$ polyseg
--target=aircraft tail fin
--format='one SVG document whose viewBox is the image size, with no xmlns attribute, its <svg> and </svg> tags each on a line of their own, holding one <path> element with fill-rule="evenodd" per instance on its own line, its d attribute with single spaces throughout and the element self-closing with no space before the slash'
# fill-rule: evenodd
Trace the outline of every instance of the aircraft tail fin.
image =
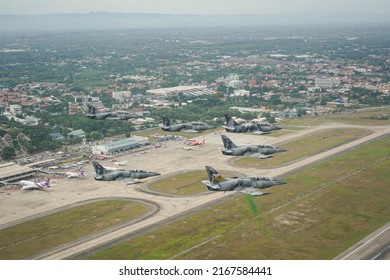
<svg viewBox="0 0 390 280">
<path fill-rule="evenodd" d="M 169 127 L 170 125 L 170 119 L 167 117 L 163 117 L 163 126 L 165 126 Z"/>
<path fill-rule="evenodd" d="M 229 115 L 227 114 L 225 115 L 226 125 L 230 127 L 236 126 L 239 124 Z"/>
<path fill-rule="evenodd" d="M 91 115 L 95 115 L 96 113 L 96 108 L 90 104 L 88 103 L 87 102 L 88 114 Z"/>
<path fill-rule="evenodd" d="M 221 136 L 223 143 L 225 149 L 229 150 L 233 148 L 236 148 L 237 147 L 230 138 L 229 138 L 225 135 L 221 135 Z"/>
<path fill-rule="evenodd" d="M 50 182 L 50 178 L 51 180 L 50 176 L 42 185 L 42 188 L 47 188 L 51 187 Z"/>
<path fill-rule="evenodd" d="M 218 173 L 215 169 L 210 166 L 207 166 L 205 167 L 209 178 L 210 183 L 212 184 L 220 182 L 225 180 L 225 178 Z"/>
<path fill-rule="evenodd" d="M 93 166 L 96 174 L 98 175 L 102 175 L 106 173 L 107 171 L 104 167 L 97 162 L 96 161 L 92 161 Z"/>
</svg>

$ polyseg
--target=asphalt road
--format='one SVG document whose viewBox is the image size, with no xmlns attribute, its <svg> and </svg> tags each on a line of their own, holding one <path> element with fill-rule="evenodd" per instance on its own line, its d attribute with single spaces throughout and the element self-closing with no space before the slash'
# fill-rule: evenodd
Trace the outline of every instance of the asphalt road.
<svg viewBox="0 0 390 280">
<path fill-rule="evenodd" d="M 140 191 L 148 184 L 164 176 L 169 176 L 176 172 L 181 171 L 204 169 L 204 165 L 211 165 L 218 170 L 233 170 L 246 175 L 265 175 L 271 177 L 280 177 L 290 172 L 295 171 L 342 152 L 390 133 L 390 127 L 368 127 L 372 132 L 364 137 L 329 150 L 274 169 L 262 170 L 251 168 L 241 168 L 229 165 L 229 157 L 223 156 L 219 149 L 222 145 L 219 133 L 205 134 L 206 144 L 193 150 L 183 150 L 183 142 L 166 142 L 161 148 L 151 149 L 143 153 L 127 154 L 118 155 L 117 161 L 128 161 L 127 169 L 142 169 L 161 173 L 163 175 L 152 179 L 140 185 L 125 186 L 123 182 L 108 182 L 94 181 L 93 176 L 92 164 L 85 167 L 87 177 L 80 179 L 72 179 L 64 178 L 55 180 L 52 188 L 45 192 L 15 192 L 8 195 L 0 193 L 0 229 L 6 227 L 50 213 L 60 208 L 67 207 L 85 201 L 105 198 L 124 197 L 151 203 L 157 206 L 158 210 L 134 223 L 128 224 L 101 234 L 87 237 L 54 249 L 35 257 L 39 259 L 67 259 L 122 239 L 130 235 L 156 227 L 216 202 L 236 194 L 235 193 L 211 192 L 202 195 L 186 196 L 175 196 L 161 195 Z M 367 129 L 367 126 L 359 126 L 336 124 L 328 124 L 291 132 L 278 138 L 246 134 L 229 134 L 234 142 L 239 145 L 250 143 L 259 143 L 275 145 L 305 136 L 306 134 L 325 129 L 343 127 L 350 127 Z M 100 161 L 105 166 L 114 166 L 110 161 Z M 383 253 L 388 255 L 388 251 Z"/>
<path fill-rule="evenodd" d="M 390 260 L 390 222 L 385 225 L 366 237 L 344 252 L 336 257 L 335 259 L 342 260 Z"/>
</svg>

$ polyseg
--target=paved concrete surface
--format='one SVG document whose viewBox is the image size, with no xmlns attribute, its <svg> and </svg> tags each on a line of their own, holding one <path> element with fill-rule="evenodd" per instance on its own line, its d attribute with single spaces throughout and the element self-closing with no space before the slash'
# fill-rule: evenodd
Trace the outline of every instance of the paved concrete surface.
<svg viewBox="0 0 390 280">
<path fill-rule="evenodd" d="M 85 167 L 86 177 L 79 179 L 71 179 L 65 178 L 54 180 L 52 188 L 47 191 L 17 192 L 9 194 L 0 194 L 0 229 L 21 222 L 32 219 L 71 205 L 90 200 L 114 197 L 122 197 L 152 202 L 159 207 L 159 211 L 139 221 L 95 237 L 86 239 L 54 250 L 38 257 L 45 259 L 64 259 L 89 250 L 145 228 L 150 227 L 193 209 L 198 209 L 214 201 L 234 194 L 235 193 L 212 192 L 203 195 L 185 196 L 163 196 L 140 191 L 145 184 L 127 186 L 121 182 L 110 182 L 94 181 L 93 176 L 94 172 L 90 163 Z M 165 142 L 161 148 L 152 148 L 143 153 L 123 154 L 116 156 L 117 161 L 129 161 L 125 169 L 143 169 L 160 173 L 164 176 L 168 176 L 180 170 L 204 170 L 204 165 L 211 165 L 218 170 L 233 170 L 246 175 L 265 175 L 271 177 L 277 177 L 287 173 L 304 167 L 352 148 L 366 142 L 371 141 L 390 132 L 390 126 L 368 128 L 373 132 L 364 137 L 329 150 L 274 169 L 262 170 L 251 168 L 240 168 L 229 164 L 230 157 L 223 156 L 220 150 L 222 146 L 220 133 L 205 134 L 206 144 L 193 150 L 183 150 L 183 142 Z M 261 136 L 249 134 L 229 134 L 236 144 L 259 143 L 275 145 L 292 140 L 320 130 L 332 128 L 347 127 L 367 129 L 367 126 L 361 126 L 337 124 L 326 124 L 292 132 L 280 137 Z M 100 161 L 105 166 L 114 166 L 112 162 L 106 161 Z M 159 180 L 158 176 L 148 181 Z"/>
</svg>

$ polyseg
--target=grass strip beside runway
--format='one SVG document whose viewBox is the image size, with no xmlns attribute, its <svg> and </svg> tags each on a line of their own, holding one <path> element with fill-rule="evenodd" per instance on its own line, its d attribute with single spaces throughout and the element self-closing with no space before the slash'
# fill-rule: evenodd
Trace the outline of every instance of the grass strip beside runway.
<svg viewBox="0 0 390 280">
<path fill-rule="evenodd" d="M 269 168 L 279 166 L 299 159 L 303 157 L 307 157 L 335 147 L 349 142 L 365 136 L 367 135 L 367 131 L 361 129 L 349 128 L 339 128 L 335 129 L 328 129 L 309 134 L 303 137 L 282 145 L 277 145 L 278 148 L 282 148 L 287 150 L 286 152 L 273 154 L 273 158 L 262 160 L 255 157 L 240 157 L 236 159 L 233 159 L 235 165 L 242 167 L 265 168 Z"/>
<path fill-rule="evenodd" d="M 93 202 L 72 208 L 14 226 L 0 230 L 0 259 L 6 260 L 17 259 L 25 259 L 55 247 L 97 232 L 133 219 L 147 212 L 148 208 L 146 205 L 124 200 L 105 200 L 103 201 Z"/>
<path fill-rule="evenodd" d="M 209 180 L 205 169 L 203 170 L 191 171 L 185 172 L 181 172 L 161 179 L 148 186 L 149 189 L 153 191 L 170 194 L 177 195 L 192 195 L 207 192 L 207 188 L 200 180 Z M 238 172 L 226 171 L 222 171 L 225 177 L 234 176 L 238 176 Z"/>
<path fill-rule="evenodd" d="M 254 259 L 331 259 L 361 239 L 387 222 L 390 216 L 390 209 L 387 204 L 390 199 L 390 190 L 389 186 L 390 176 L 389 170 L 390 164 L 389 152 L 390 148 L 390 136 L 381 139 L 336 156 L 284 178 L 288 184 L 271 188 L 272 194 L 262 197 L 250 197 L 243 195 L 228 200 L 216 206 L 202 210 L 184 219 L 174 222 L 92 255 L 88 259 Z"/>
</svg>

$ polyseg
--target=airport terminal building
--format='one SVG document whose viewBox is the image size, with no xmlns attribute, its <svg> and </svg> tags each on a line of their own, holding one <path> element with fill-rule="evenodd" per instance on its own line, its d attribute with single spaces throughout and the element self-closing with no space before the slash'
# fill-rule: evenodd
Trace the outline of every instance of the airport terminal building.
<svg viewBox="0 0 390 280">
<path fill-rule="evenodd" d="M 132 137 L 121 140 L 103 144 L 96 145 L 92 147 L 92 153 L 96 155 L 103 154 L 113 154 L 130 150 L 144 146 L 150 144 L 148 140 L 148 138 L 136 136 Z"/>
<path fill-rule="evenodd" d="M 38 172 L 38 170 L 25 165 L 26 166 L 22 166 L 14 163 L 6 163 L 0 165 L 0 182 L 10 183 L 13 182 L 21 180 L 32 176 Z"/>
</svg>

